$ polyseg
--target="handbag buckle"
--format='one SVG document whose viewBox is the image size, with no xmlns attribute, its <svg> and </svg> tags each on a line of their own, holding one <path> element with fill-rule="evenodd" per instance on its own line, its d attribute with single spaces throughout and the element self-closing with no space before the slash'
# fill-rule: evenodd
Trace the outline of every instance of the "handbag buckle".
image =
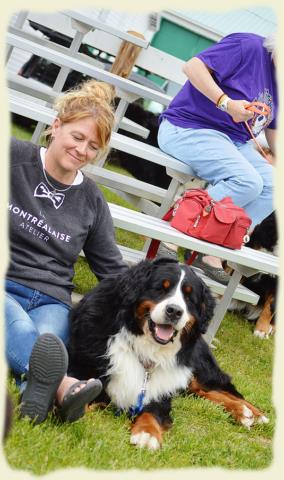
<svg viewBox="0 0 284 480">
<path fill-rule="evenodd" d="M 208 205 L 204 207 L 203 212 L 203 216 L 207 216 L 211 211 L 212 209 L 212 205 Z"/>
<path fill-rule="evenodd" d="M 196 218 L 196 219 L 193 225 L 193 228 L 196 228 L 198 225 L 200 220 L 200 216 L 199 214 Z"/>
<path fill-rule="evenodd" d="M 244 234 L 243 241 L 245 244 L 249 242 L 250 238 L 250 237 L 247 233 L 245 236 Z"/>
<path fill-rule="evenodd" d="M 179 202 L 176 202 L 176 203 L 173 209 L 172 213 L 172 217 L 174 217 L 175 216 L 177 211 L 179 207 Z"/>
</svg>

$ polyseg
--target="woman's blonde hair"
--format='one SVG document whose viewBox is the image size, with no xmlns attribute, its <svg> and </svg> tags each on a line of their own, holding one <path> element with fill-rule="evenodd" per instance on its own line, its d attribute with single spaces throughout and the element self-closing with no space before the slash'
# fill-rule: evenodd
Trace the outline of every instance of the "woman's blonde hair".
<svg viewBox="0 0 284 480">
<path fill-rule="evenodd" d="M 57 112 L 57 117 L 63 124 L 89 117 L 93 117 L 96 122 L 98 134 L 99 149 L 105 150 L 110 140 L 112 130 L 114 122 L 114 113 L 113 109 L 114 91 L 113 87 L 105 83 L 94 80 L 89 80 L 84 82 L 77 87 L 70 90 L 58 97 L 54 104 L 54 108 Z M 44 133 L 48 145 L 52 140 L 52 127 L 49 127 Z"/>
</svg>

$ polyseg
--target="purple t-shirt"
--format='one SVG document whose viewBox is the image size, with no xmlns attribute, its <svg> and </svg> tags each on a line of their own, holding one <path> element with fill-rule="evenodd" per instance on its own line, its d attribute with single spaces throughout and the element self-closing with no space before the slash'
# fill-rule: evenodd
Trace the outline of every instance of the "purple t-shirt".
<svg viewBox="0 0 284 480">
<path fill-rule="evenodd" d="M 213 78 L 223 91 L 232 99 L 246 100 L 250 102 L 257 101 L 263 102 L 271 108 L 270 116 L 256 115 L 249 123 L 255 136 L 268 126 L 272 129 L 276 129 L 277 97 L 276 74 L 271 54 L 263 46 L 264 38 L 256 34 L 244 33 L 234 33 L 225 37 L 219 42 L 197 55 L 212 71 Z M 161 114 L 160 119 L 166 118 L 173 124 L 184 128 L 213 129 L 220 131 L 228 135 L 232 140 L 244 143 L 251 138 L 244 122 L 235 123 L 229 114 L 216 109 L 216 105 L 196 89 L 188 80 L 172 101 L 167 109 Z"/>
</svg>

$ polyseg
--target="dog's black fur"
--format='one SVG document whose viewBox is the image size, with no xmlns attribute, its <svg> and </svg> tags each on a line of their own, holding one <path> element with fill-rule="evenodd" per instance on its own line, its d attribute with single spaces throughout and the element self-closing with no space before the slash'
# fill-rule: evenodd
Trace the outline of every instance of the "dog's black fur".
<svg viewBox="0 0 284 480">
<path fill-rule="evenodd" d="M 241 302 L 233 301 L 230 310 L 241 312 L 250 321 L 256 322 L 261 318 L 262 313 L 268 302 L 269 302 L 270 312 L 271 318 L 270 322 L 273 327 L 269 332 L 273 334 L 275 321 L 275 306 L 277 294 L 278 282 L 278 278 L 269 274 L 259 273 L 249 277 L 243 278 L 242 282 L 245 287 L 259 295 L 260 298 L 256 306 L 251 305 Z M 269 252 L 267 253 L 277 254 L 278 234 L 276 213 L 272 212 L 269 216 L 264 219 L 260 224 L 256 226 L 249 241 L 246 246 L 258 250 Z M 262 336 L 261 332 L 258 331 L 258 326 L 256 326 L 255 335 Z M 269 333 L 268 331 L 263 333 L 264 337 L 268 337 Z M 265 315 L 267 316 L 267 311 Z M 263 329 L 263 321 L 262 324 Z"/>
<path fill-rule="evenodd" d="M 108 158 L 108 163 L 117 163 L 131 173 L 137 179 L 156 186 L 167 189 L 170 183 L 171 179 L 166 172 L 166 168 L 162 166 L 145 160 L 139 157 L 117 150 L 112 150 Z M 125 115 L 128 118 L 136 122 L 150 131 L 148 138 L 146 139 L 129 132 L 121 131 L 123 134 L 135 139 L 153 146 L 158 147 L 157 137 L 158 135 L 158 115 L 144 109 L 137 103 L 132 103 L 128 105 Z"/>
<path fill-rule="evenodd" d="M 276 213 L 273 212 L 263 220 L 260 224 L 255 227 L 253 231 L 250 239 L 246 246 L 257 250 L 264 249 L 268 252 L 273 253 L 275 252 L 275 248 L 277 244 L 278 240 L 278 233 Z"/>
<path fill-rule="evenodd" d="M 119 408 L 125 409 L 124 400 L 117 400 L 135 385 L 134 362 L 139 370 L 146 368 L 144 364 L 152 364 L 151 378 L 155 384 L 156 368 L 164 368 L 165 372 L 157 377 L 156 387 L 149 384 L 149 399 L 145 403 L 137 418 L 148 412 L 163 431 L 171 422 L 171 400 L 173 395 L 181 390 L 185 390 L 194 383 L 193 391 L 206 397 L 207 392 L 213 391 L 226 393 L 236 399 L 243 398 L 233 385 L 229 376 L 220 369 L 208 346 L 202 337 L 212 316 L 215 303 L 206 284 L 186 265 L 181 266 L 173 260 L 161 258 L 152 262 L 145 260 L 117 277 L 104 280 L 83 299 L 71 312 L 71 336 L 69 349 L 71 374 L 81 379 L 93 377 L 100 378 L 104 387 L 103 393 L 97 398 L 97 402 L 112 402 Z M 164 361 L 171 368 L 168 380 L 162 381 L 169 371 L 162 366 Z M 179 380 L 186 370 L 188 378 Z M 171 386 L 167 384 L 174 378 L 176 384 Z M 137 387 L 137 397 L 140 391 L 139 381 Z M 115 390 L 110 384 L 115 381 Z M 121 376 L 116 377 L 118 368 Z M 117 341 L 118 347 L 114 348 Z"/>
</svg>

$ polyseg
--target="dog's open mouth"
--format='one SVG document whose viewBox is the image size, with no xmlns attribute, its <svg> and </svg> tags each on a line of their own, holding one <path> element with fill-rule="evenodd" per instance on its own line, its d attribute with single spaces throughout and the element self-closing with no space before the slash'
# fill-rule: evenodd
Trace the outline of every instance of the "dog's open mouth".
<svg viewBox="0 0 284 480">
<path fill-rule="evenodd" d="M 160 324 L 153 322 L 150 318 L 149 320 L 149 328 L 152 335 L 156 342 L 165 345 L 171 341 L 173 341 L 173 339 L 177 333 L 177 332 L 173 327 L 172 325 L 168 324 Z"/>
</svg>

